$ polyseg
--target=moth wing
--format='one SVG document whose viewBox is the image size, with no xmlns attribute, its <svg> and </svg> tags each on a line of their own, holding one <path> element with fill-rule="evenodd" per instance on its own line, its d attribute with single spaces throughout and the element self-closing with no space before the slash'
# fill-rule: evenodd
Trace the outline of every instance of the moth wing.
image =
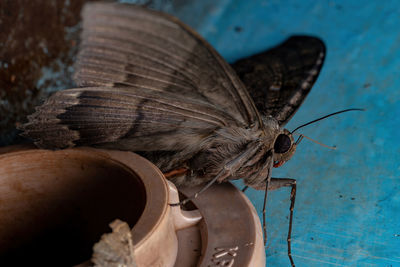
<svg viewBox="0 0 400 267">
<path fill-rule="evenodd" d="M 156 151 L 160 150 L 173 151 L 184 150 L 193 146 L 194 151 L 200 145 L 201 141 L 216 129 L 231 124 L 235 124 L 235 120 L 228 114 L 215 108 L 209 103 L 184 98 L 172 93 L 147 91 L 139 88 L 118 87 L 114 88 L 104 87 L 90 87 L 60 91 L 52 95 L 42 106 L 38 107 L 36 112 L 28 117 L 30 122 L 23 125 L 24 135 L 34 140 L 36 145 L 45 148 L 63 148 L 78 145 L 91 145 L 112 143 L 113 148 L 135 151 Z"/>
<path fill-rule="evenodd" d="M 278 120 L 280 125 L 285 125 L 294 114 L 302 103 L 314 84 L 322 67 L 325 58 L 326 50 L 324 43 L 318 38 L 306 36 L 293 36 L 278 46 L 266 51 L 238 61 L 232 65 L 238 75 L 246 86 L 260 114 L 268 116 L 272 116 Z"/>
<path fill-rule="evenodd" d="M 199 99 L 227 112 L 242 126 L 247 126 L 259 119 L 259 115 L 250 96 L 245 87 L 231 67 L 207 42 L 194 31 L 174 17 L 156 11 L 152 11 L 138 6 L 103 3 L 92 3 L 85 6 L 83 13 L 83 31 L 81 37 L 82 41 L 76 67 L 75 80 L 79 86 L 120 86 L 139 87 L 149 91 L 173 93 L 194 99 Z"/>
</svg>

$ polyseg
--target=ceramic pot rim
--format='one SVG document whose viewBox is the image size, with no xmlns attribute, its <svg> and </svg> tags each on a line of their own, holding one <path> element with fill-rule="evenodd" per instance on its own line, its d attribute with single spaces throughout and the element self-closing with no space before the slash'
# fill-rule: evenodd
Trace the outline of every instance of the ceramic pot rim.
<svg viewBox="0 0 400 267">
<path fill-rule="evenodd" d="M 167 211 L 169 195 L 168 194 L 168 185 L 162 173 L 152 163 L 136 154 L 126 151 L 122 151 L 99 149 L 88 147 L 71 148 L 62 150 L 49 150 L 15 146 L 15 147 L 0 154 L 0 160 L 5 157 L 17 156 L 22 154 L 53 153 L 69 154 L 78 153 L 86 153 L 93 157 L 101 158 L 109 160 L 115 164 L 124 168 L 127 172 L 131 173 L 140 178 L 145 188 L 146 202 L 144 209 L 139 219 L 131 231 L 134 245 L 139 246 L 149 238 L 161 222 Z"/>
</svg>

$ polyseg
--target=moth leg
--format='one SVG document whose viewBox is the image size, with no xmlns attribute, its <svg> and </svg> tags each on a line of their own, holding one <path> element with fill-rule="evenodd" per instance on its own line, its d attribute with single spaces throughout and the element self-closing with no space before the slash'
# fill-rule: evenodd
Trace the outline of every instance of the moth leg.
<svg viewBox="0 0 400 267">
<path fill-rule="evenodd" d="M 203 188 L 193 195 L 177 203 L 171 203 L 170 206 L 177 206 L 184 205 L 190 201 L 191 200 L 197 198 L 199 194 L 200 194 L 210 187 L 213 184 L 220 179 L 224 179 L 230 175 L 230 170 L 227 168 L 223 168 L 213 179 L 207 182 Z"/>
<path fill-rule="evenodd" d="M 291 266 L 295 266 L 291 253 L 291 239 L 292 229 L 293 213 L 295 201 L 296 193 L 296 181 L 295 179 L 287 178 L 271 178 L 271 179 L 268 186 L 268 190 L 274 190 L 283 187 L 291 187 L 290 202 L 291 200 L 290 208 L 289 227 L 287 239 L 288 251 L 288 256 L 291 263 Z M 264 228 L 265 226 L 265 221 L 264 219 L 263 226 Z M 266 212 L 264 208 L 263 213 Z"/>
</svg>

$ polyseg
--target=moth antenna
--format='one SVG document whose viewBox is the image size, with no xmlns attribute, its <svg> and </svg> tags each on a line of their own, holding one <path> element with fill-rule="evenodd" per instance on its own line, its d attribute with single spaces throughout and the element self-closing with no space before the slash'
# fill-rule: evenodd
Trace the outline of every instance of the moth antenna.
<svg viewBox="0 0 400 267">
<path fill-rule="evenodd" d="M 298 134 L 300 135 L 296 142 L 295 143 L 297 146 L 300 143 L 303 138 L 304 137 L 313 142 L 327 148 L 335 150 L 337 149 L 336 146 L 329 146 L 325 144 L 319 142 L 309 137 L 302 134 Z"/>
<path fill-rule="evenodd" d="M 221 171 L 200 190 L 191 196 L 177 203 L 170 203 L 170 206 L 179 206 L 184 205 L 190 201 L 191 200 L 197 198 L 199 194 L 200 194 L 206 190 L 213 184 L 218 180 L 223 173 L 224 170 Z"/>
<path fill-rule="evenodd" d="M 269 183 L 269 179 L 267 177 L 266 182 L 265 193 L 264 198 L 262 214 L 263 214 L 263 226 L 264 242 L 264 246 L 266 246 L 267 240 L 266 222 L 266 210 L 267 196 Z"/>
<path fill-rule="evenodd" d="M 306 126 L 319 121 L 332 116 L 342 113 L 352 111 L 365 111 L 365 109 L 355 108 L 349 108 L 351 109 L 347 109 L 332 113 L 324 116 L 320 118 L 316 119 L 312 121 L 299 126 L 299 127 L 296 128 L 291 132 L 292 134 L 299 129 Z"/>
</svg>

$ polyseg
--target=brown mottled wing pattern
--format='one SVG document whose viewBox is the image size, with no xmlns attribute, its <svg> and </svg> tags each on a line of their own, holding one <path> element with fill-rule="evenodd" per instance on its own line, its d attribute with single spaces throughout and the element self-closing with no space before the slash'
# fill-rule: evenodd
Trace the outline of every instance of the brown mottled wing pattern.
<svg viewBox="0 0 400 267">
<path fill-rule="evenodd" d="M 247 88 L 260 114 L 268 116 L 269 115 L 277 119 L 281 126 L 285 125 L 295 113 L 311 89 L 318 76 L 324 61 L 326 52 L 324 43 L 318 38 L 306 36 L 293 36 L 280 45 L 267 51 L 236 62 L 232 65 L 235 70 Z"/>
<path fill-rule="evenodd" d="M 134 87 L 141 86 L 143 90 L 168 92 L 189 98 L 199 99 L 208 102 L 232 115 L 238 122 L 245 126 L 250 124 L 259 119 L 257 111 L 245 87 L 230 66 L 204 39 L 177 19 L 173 17 L 162 13 L 131 5 L 126 5 L 95 3 L 86 6 L 83 11 L 83 29 L 81 46 L 76 67 L 75 80 L 79 86 L 125 86 Z"/>
<path fill-rule="evenodd" d="M 70 89 L 58 92 L 53 95 L 29 117 L 29 122 L 24 125 L 24 135 L 34 139 L 38 146 L 48 148 L 61 148 L 79 145 L 91 145 L 114 142 L 114 148 L 121 146 L 121 149 L 135 151 L 140 150 L 144 151 L 161 150 L 180 150 L 195 143 L 200 143 L 202 139 L 216 129 L 230 124 L 235 125 L 236 121 L 228 114 L 205 102 L 181 97 L 173 93 L 148 91 L 134 87 L 118 87 L 114 88 L 104 87 L 89 87 L 85 88 Z"/>
<path fill-rule="evenodd" d="M 53 95 L 29 117 L 29 122 L 23 126 L 24 135 L 34 139 L 37 146 L 49 148 L 61 148 L 79 145 L 98 145 L 127 150 L 138 151 L 185 151 L 186 156 L 199 150 L 203 140 L 213 134 L 216 129 L 226 126 L 235 126 L 244 127 L 254 123 L 260 117 L 248 92 L 233 70 L 210 45 L 194 32 L 175 18 L 161 13 L 130 5 L 121 5 L 106 3 L 92 3 L 85 6 L 83 13 L 83 25 L 82 40 L 76 68 L 75 79 L 82 88 L 60 91 Z"/>
</svg>

